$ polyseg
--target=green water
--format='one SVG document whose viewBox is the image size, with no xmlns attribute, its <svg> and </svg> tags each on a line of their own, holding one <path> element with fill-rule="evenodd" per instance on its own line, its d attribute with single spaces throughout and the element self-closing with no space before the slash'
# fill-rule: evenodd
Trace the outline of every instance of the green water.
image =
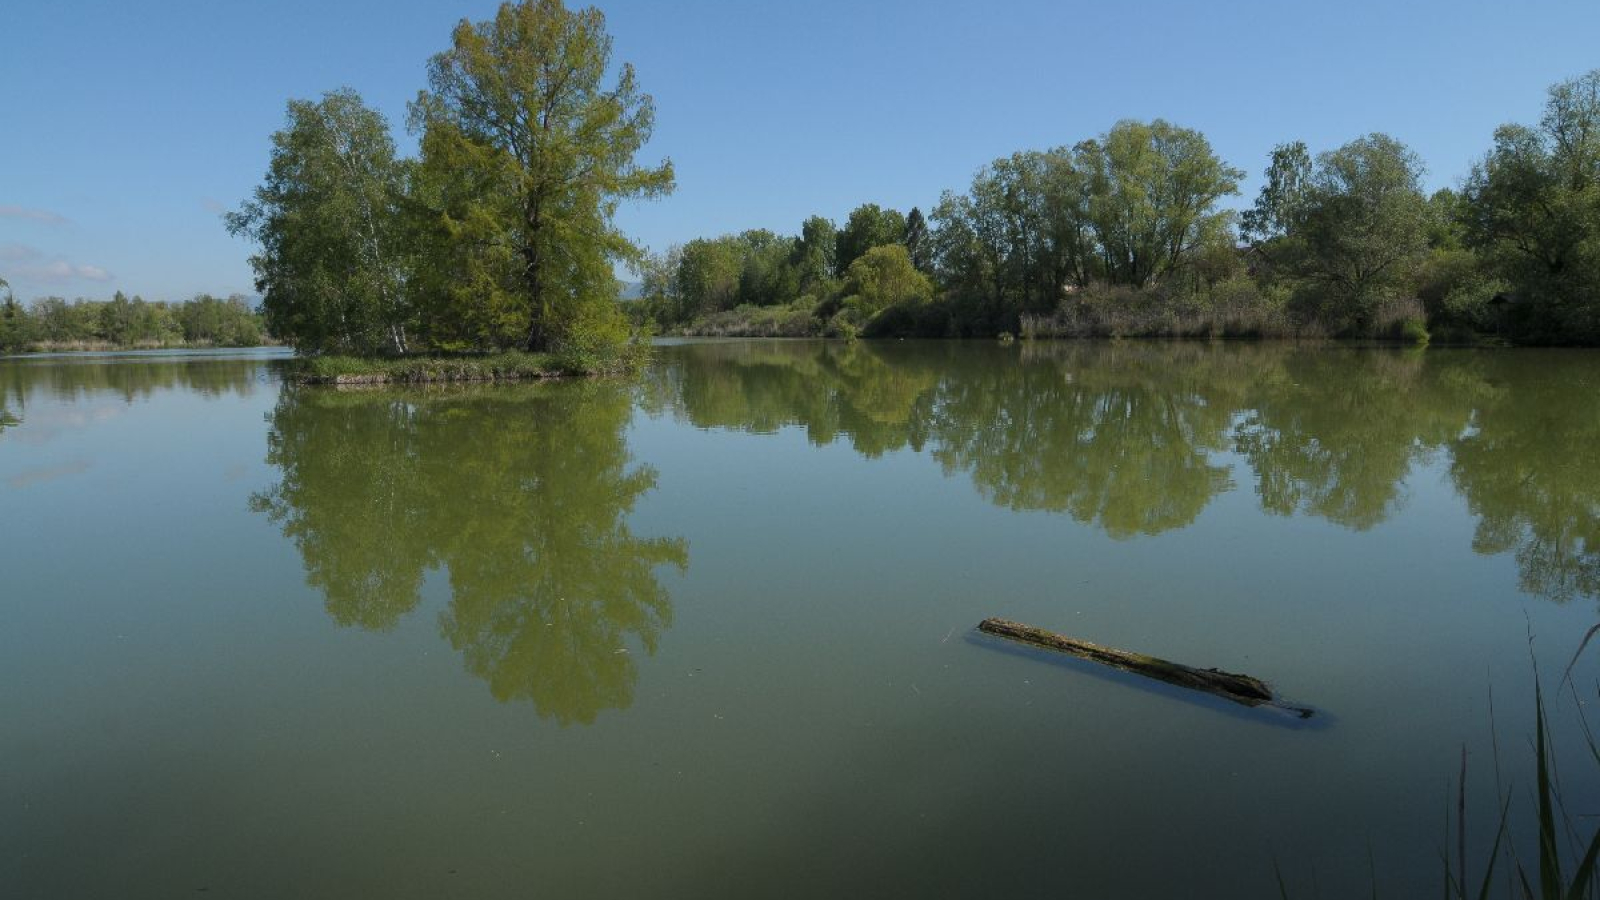
<svg viewBox="0 0 1600 900">
<path fill-rule="evenodd" d="M 1275 857 L 1297 896 L 1370 894 L 1369 852 L 1382 897 L 1436 893 L 1463 746 L 1469 755 L 1469 852 L 1477 865 L 1492 840 L 1497 785 L 1530 814 L 1533 661 L 1552 688 L 1600 612 L 1600 355 L 1592 352 L 1314 349 L 1271 346 L 708 342 L 666 345 L 640 380 L 339 392 L 282 385 L 282 354 L 140 354 L 0 360 L 0 897 L 1275 897 Z M 1320 713 L 1307 724 L 980 638 L 972 626 L 993 614 L 1195 665 L 1251 673 Z M 1574 817 L 1600 809 L 1600 779 L 1564 696 L 1551 704 L 1567 802 Z M 1600 657 L 1590 649 L 1571 680 L 1593 703 Z"/>
</svg>

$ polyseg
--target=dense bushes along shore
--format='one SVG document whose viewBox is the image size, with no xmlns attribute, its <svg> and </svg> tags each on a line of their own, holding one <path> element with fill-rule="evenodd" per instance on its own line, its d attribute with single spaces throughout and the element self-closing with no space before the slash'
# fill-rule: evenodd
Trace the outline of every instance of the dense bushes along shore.
<svg viewBox="0 0 1600 900">
<path fill-rule="evenodd" d="M 643 298 L 631 306 L 634 317 L 669 332 L 730 335 L 990 336 L 1004 332 L 1049 336 L 1324 336 L 1471 340 L 1488 334 L 1523 343 L 1600 344 L 1600 70 L 1551 87 L 1544 115 L 1536 126 L 1504 125 L 1459 187 L 1424 195 L 1420 159 L 1393 137 L 1373 133 L 1314 156 L 1302 142 L 1282 144 L 1272 152 L 1259 197 L 1242 215 L 1220 207 L 1245 174 L 1216 157 L 1202 133 L 1165 122 L 1121 122 L 1098 137 L 1065 148 L 1019 152 L 982 168 L 966 192 L 945 192 L 929 216 L 863 204 L 840 226 L 818 215 L 805 220 L 797 237 L 760 230 L 690 241 L 640 263 Z"/>
</svg>

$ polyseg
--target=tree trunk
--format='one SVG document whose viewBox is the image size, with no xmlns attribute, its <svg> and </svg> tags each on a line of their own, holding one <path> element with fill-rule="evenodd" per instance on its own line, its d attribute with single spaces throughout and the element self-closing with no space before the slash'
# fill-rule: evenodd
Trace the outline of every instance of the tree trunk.
<svg viewBox="0 0 1600 900">
<path fill-rule="evenodd" d="M 1212 694 L 1246 706 L 1272 706 L 1295 714 L 1302 719 L 1314 715 L 1311 709 L 1287 706 L 1279 702 L 1267 685 L 1254 677 L 1211 669 L 1198 669 L 1150 656 L 1102 646 L 1004 619 L 987 618 L 978 625 L 980 631 L 1034 646 L 1062 652 L 1111 667 L 1179 686 Z"/>
<path fill-rule="evenodd" d="M 548 339 L 543 277 L 543 263 L 538 244 L 542 221 L 539 198 L 534 197 L 525 209 L 525 220 L 528 230 L 524 249 L 525 263 L 525 277 L 529 292 L 529 312 L 530 320 L 525 347 L 528 352 L 538 352 L 547 348 Z"/>
</svg>

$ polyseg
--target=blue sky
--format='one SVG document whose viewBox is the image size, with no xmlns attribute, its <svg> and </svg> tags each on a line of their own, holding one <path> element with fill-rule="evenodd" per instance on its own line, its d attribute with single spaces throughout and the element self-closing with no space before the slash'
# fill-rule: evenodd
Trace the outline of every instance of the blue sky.
<svg viewBox="0 0 1600 900">
<path fill-rule="evenodd" d="M 614 0 L 604 3 L 617 61 L 631 61 L 657 106 L 657 127 L 644 159 L 672 158 L 679 186 L 669 199 L 624 207 L 618 221 L 631 234 L 655 250 L 698 236 L 765 227 L 791 234 L 807 214 L 842 219 L 860 202 L 929 209 L 944 189 L 962 189 L 980 165 L 1013 151 L 1069 144 L 1102 132 L 1120 118 L 1163 118 L 1202 130 L 1225 160 L 1250 172 L 1236 205 L 1249 203 L 1271 147 L 1296 138 L 1321 151 L 1370 131 L 1388 131 L 1427 161 L 1430 188 L 1456 184 L 1502 122 L 1537 120 L 1548 85 L 1600 66 L 1600 2 L 1210 2 L 1077 3 L 1036 0 L 758 3 L 717 0 Z M 406 150 L 405 105 L 424 84 L 425 59 L 444 48 L 456 20 L 488 18 L 497 4 L 483 0 L 361 0 L 357 2 L 101 2 L 10 0 L 0 18 L 0 270 L 19 296 L 106 297 L 118 289 L 156 299 L 182 299 L 198 292 L 253 293 L 247 244 L 226 234 L 218 216 L 246 197 L 265 171 L 269 134 L 283 124 L 284 103 L 348 84 L 388 116 Z"/>
</svg>

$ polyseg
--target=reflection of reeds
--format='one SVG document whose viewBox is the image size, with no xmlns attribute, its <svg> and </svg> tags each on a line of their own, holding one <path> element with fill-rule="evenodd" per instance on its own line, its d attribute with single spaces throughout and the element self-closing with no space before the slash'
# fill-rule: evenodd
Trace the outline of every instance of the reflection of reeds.
<svg viewBox="0 0 1600 900">
<path fill-rule="evenodd" d="M 1531 883 L 1521 860 L 1514 857 L 1518 885 L 1525 897 L 1543 900 L 1574 900 L 1596 896 L 1595 869 L 1600 852 L 1600 827 L 1593 834 L 1570 880 L 1562 876 L 1562 842 L 1557 827 L 1556 809 L 1560 807 L 1563 830 L 1576 841 L 1577 835 L 1560 794 L 1548 738 L 1548 728 L 1541 690 L 1536 683 L 1535 784 L 1538 828 L 1537 850 L 1539 859 L 1537 892 Z M 1585 722 L 1585 736 L 1596 763 L 1600 765 L 1600 755 Z M 1487 873 L 1480 897 L 1487 896 L 1489 875 Z M 1488 863 L 1491 874 L 1494 862 L 1492 857 Z"/>
<path fill-rule="evenodd" d="M 1485 900 L 1490 896 L 1494 873 L 1503 855 L 1509 854 L 1514 880 L 1508 879 L 1507 894 L 1533 900 L 1581 900 L 1600 896 L 1600 885 L 1596 881 L 1596 864 L 1600 857 L 1600 826 L 1589 837 L 1581 855 L 1576 852 L 1582 842 L 1561 794 L 1542 690 L 1536 674 L 1535 681 L 1535 757 L 1534 790 L 1536 829 L 1537 878 L 1535 882 L 1513 846 L 1502 851 L 1509 828 L 1512 797 L 1509 791 L 1501 790 L 1499 819 L 1493 844 L 1483 864 L 1483 875 L 1473 896 Z M 1466 756 L 1463 748 L 1458 794 L 1456 825 L 1457 846 L 1454 872 L 1448 858 L 1442 859 L 1445 898 L 1467 899 L 1468 873 L 1466 846 Z M 1600 765 L 1600 750 L 1584 720 L 1583 733 L 1594 760 Z M 1563 860 L 1577 855 L 1578 861 L 1570 877 L 1563 876 Z M 1570 842 L 1570 855 L 1563 852 L 1563 834 Z M 1574 696 L 1582 720 L 1581 702 Z"/>
<path fill-rule="evenodd" d="M 1467 757 L 1463 747 L 1457 788 L 1454 861 L 1448 851 L 1441 851 L 1443 894 L 1446 900 L 1466 900 L 1469 896 L 1484 900 L 1491 896 L 1496 871 L 1502 859 L 1508 856 L 1512 869 L 1506 883 L 1506 895 L 1527 900 L 1592 900 L 1600 895 L 1600 885 L 1595 876 L 1600 857 L 1600 825 L 1584 841 L 1568 813 L 1556 771 L 1542 689 L 1536 677 L 1535 687 L 1534 786 L 1537 867 L 1536 880 L 1512 845 L 1506 842 L 1511 826 L 1512 796 L 1508 789 L 1499 791 L 1499 815 L 1492 847 L 1482 862 L 1482 876 L 1469 894 L 1469 870 L 1466 835 L 1467 821 Z M 1292 895 L 1277 859 L 1273 858 L 1273 872 L 1280 896 L 1287 900 Z M 1584 720 L 1582 730 L 1592 758 L 1600 766 L 1600 748 Z M 1563 874 L 1565 862 L 1574 858 L 1578 860 L 1569 877 Z M 1380 896 L 1375 870 L 1371 877 L 1373 898 Z M 1446 814 L 1447 845 L 1451 824 Z"/>
</svg>

